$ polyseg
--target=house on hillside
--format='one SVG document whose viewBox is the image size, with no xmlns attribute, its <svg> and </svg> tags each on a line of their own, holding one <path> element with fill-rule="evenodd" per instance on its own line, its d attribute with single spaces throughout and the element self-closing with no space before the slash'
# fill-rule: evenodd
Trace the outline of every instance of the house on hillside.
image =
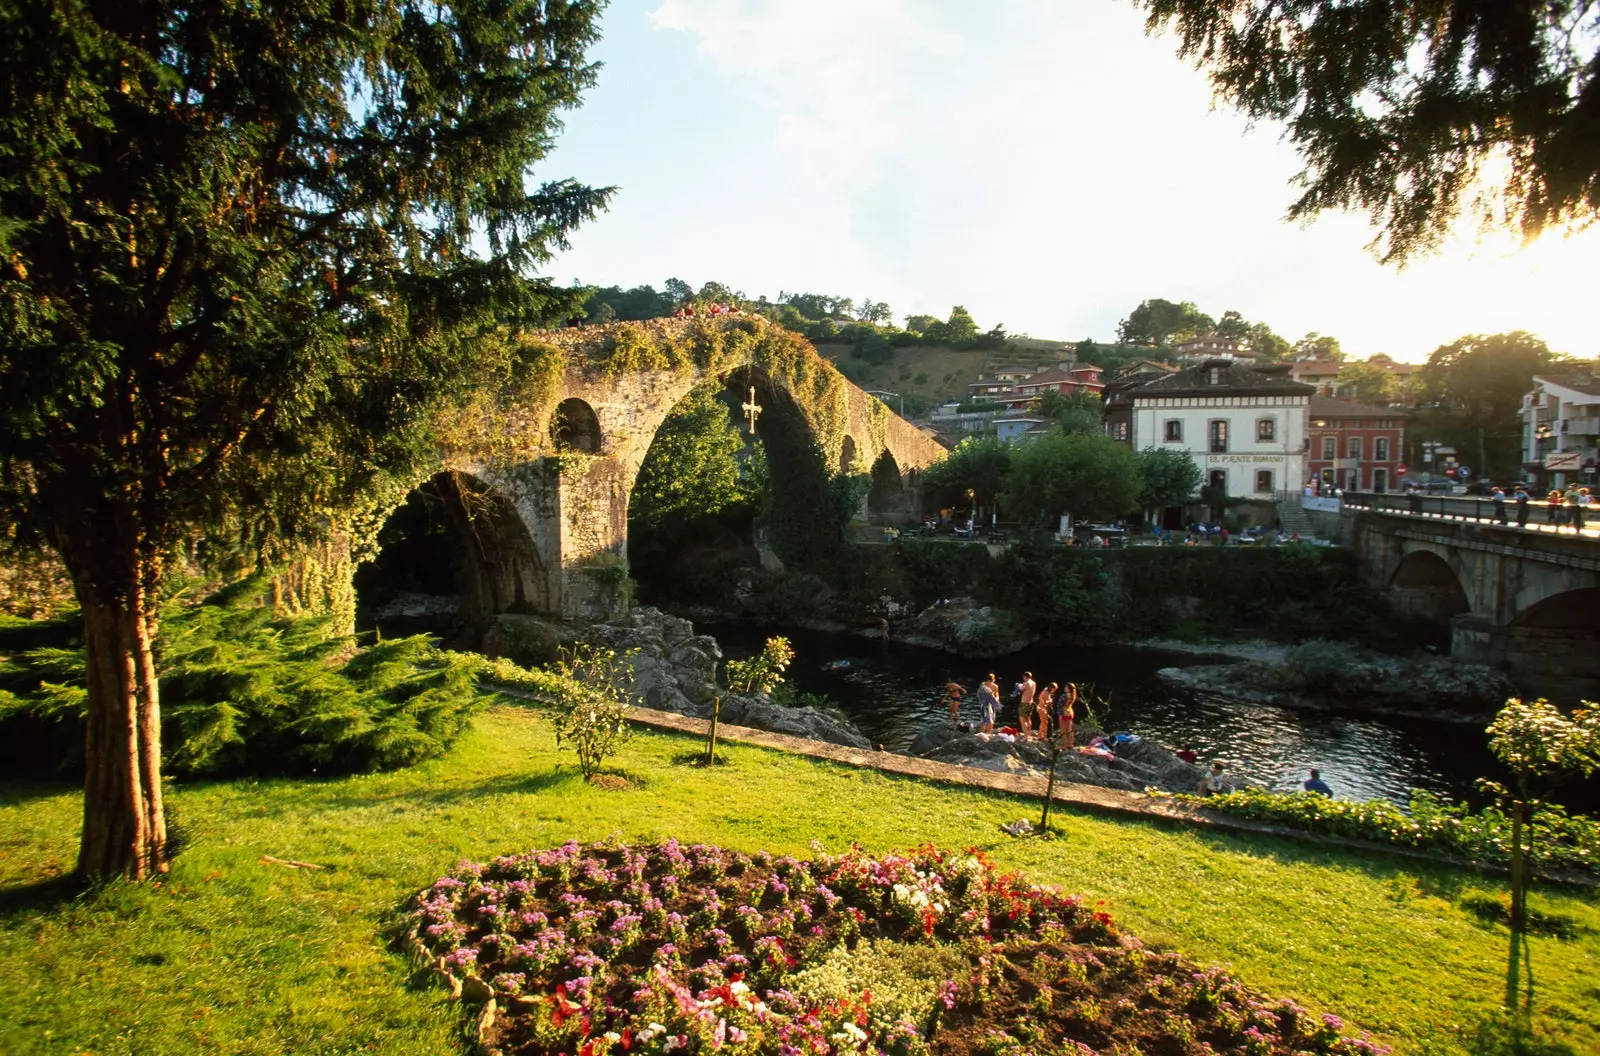
<svg viewBox="0 0 1600 1056">
<path fill-rule="evenodd" d="M 1297 491 L 1303 486 L 1307 407 L 1313 391 L 1310 386 L 1290 380 L 1285 367 L 1273 364 L 1252 368 L 1233 360 L 1216 358 L 1176 372 L 1152 377 L 1118 395 L 1128 403 L 1127 441 L 1136 449 L 1165 448 L 1189 452 L 1201 471 L 1204 484 L 1230 496 L 1271 500 L 1282 492 Z"/>
<path fill-rule="evenodd" d="M 1592 484 L 1596 470 L 1600 439 L 1600 363 L 1563 364 L 1564 370 L 1537 375 L 1533 378 L 1534 388 L 1524 396 L 1522 409 L 1523 465 L 1542 487 L 1564 487 L 1571 483 Z"/>
<path fill-rule="evenodd" d="M 1404 457 L 1405 414 L 1401 411 L 1357 403 L 1316 394 L 1309 400 L 1306 454 L 1307 479 L 1346 490 L 1383 492 L 1398 490 Z"/>
<path fill-rule="evenodd" d="M 1251 352 L 1247 341 L 1221 337 L 1213 333 L 1174 344 L 1174 352 L 1180 364 L 1192 364 L 1214 359 L 1231 360 L 1250 363 L 1259 358 Z"/>
<path fill-rule="evenodd" d="M 992 372 L 980 374 L 977 379 L 967 385 L 968 400 L 983 399 L 1004 399 L 1011 396 L 1016 385 L 1029 379 L 1039 371 L 1035 369 L 1021 368 L 1003 368 Z"/>
<path fill-rule="evenodd" d="M 1059 365 L 1043 369 L 1026 379 L 1017 382 L 1013 387 L 1012 401 L 1031 402 L 1047 391 L 1054 391 L 1066 395 L 1083 392 L 1101 395 L 1106 385 L 1101 379 L 1102 368 L 1092 364 L 1064 363 Z"/>
<path fill-rule="evenodd" d="M 1307 358 L 1292 360 L 1289 364 L 1289 375 L 1292 380 L 1312 386 L 1319 394 L 1330 397 L 1334 395 L 1338 376 L 1343 365 L 1340 360 Z"/>
<path fill-rule="evenodd" d="M 1141 359 L 1126 364 L 1118 369 L 1103 391 L 1105 427 L 1107 435 L 1124 443 L 1130 440 L 1132 427 L 1131 414 L 1132 408 L 1130 392 L 1155 378 L 1177 373 L 1179 367 L 1165 362 Z"/>
<path fill-rule="evenodd" d="M 999 439 L 1006 441 L 1018 441 L 1033 438 L 1049 432 L 1052 422 L 1048 419 L 1025 415 L 1007 415 L 993 419 L 995 434 Z"/>
</svg>

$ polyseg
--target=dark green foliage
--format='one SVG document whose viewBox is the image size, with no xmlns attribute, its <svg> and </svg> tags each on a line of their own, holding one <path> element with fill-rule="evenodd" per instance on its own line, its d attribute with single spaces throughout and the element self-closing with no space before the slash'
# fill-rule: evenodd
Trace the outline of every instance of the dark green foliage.
<svg viewBox="0 0 1600 1056">
<path fill-rule="evenodd" d="M 680 305 L 670 292 L 658 292 L 649 284 L 625 290 L 618 286 L 605 287 L 590 291 L 582 304 L 587 321 L 597 323 L 644 320 L 669 316 Z"/>
<path fill-rule="evenodd" d="M 902 538 L 894 547 L 903 577 L 902 588 L 917 608 L 924 608 L 945 597 L 988 595 L 993 588 L 992 570 L 993 562 L 985 545 L 955 545 L 942 541 Z"/>
<path fill-rule="evenodd" d="M 1215 635 L 1248 634 L 1290 641 L 1329 637 L 1359 640 L 1379 648 L 1403 648 L 1425 640 L 1425 629 L 1390 612 L 1380 597 L 1359 584 L 1353 560 L 1347 552 L 1300 546 L 1245 548 L 1135 547 L 1111 551 L 1059 546 L 1043 534 L 1023 534 L 996 558 L 981 544 L 955 545 L 943 540 L 903 539 L 892 548 L 857 548 L 893 562 L 886 570 L 857 569 L 852 574 L 874 598 L 887 590 L 921 609 L 944 597 L 964 596 L 1017 613 L 1033 631 L 1047 637 L 1111 640 L 1188 631 Z"/>
<path fill-rule="evenodd" d="M 1522 432 L 1520 414 L 1522 397 L 1532 386 L 1532 376 L 1548 369 L 1557 358 L 1542 340 L 1523 330 L 1493 335 L 1468 335 L 1434 350 L 1420 372 L 1423 400 L 1434 408 L 1426 423 L 1433 431 L 1425 435 L 1442 439 L 1462 452 L 1462 461 L 1474 466 L 1484 477 L 1520 472 Z"/>
<path fill-rule="evenodd" d="M 347 637 L 328 637 L 325 617 L 282 617 L 256 604 L 263 582 L 254 579 L 197 605 L 175 601 L 165 607 L 160 661 L 167 771 L 187 775 L 359 772 L 404 766 L 443 754 L 485 700 L 474 686 L 475 671 L 469 659 L 439 654 L 426 637 L 418 636 L 377 643 L 344 658 L 354 645 Z M 78 765 L 86 701 L 81 648 L 42 647 L 20 652 L 0 667 L 0 736 L 33 744 L 45 755 L 34 763 Z"/>
<path fill-rule="evenodd" d="M 1014 448 L 992 436 L 968 436 L 943 460 L 927 468 L 921 476 L 926 495 L 943 505 L 952 504 L 960 509 L 968 505 L 967 491 L 972 491 L 977 502 L 987 503 L 993 500 L 1002 487 L 1014 454 Z"/>
<path fill-rule="evenodd" d="M 1171 26 L 1180 38 L 1180 52 L 1208 71 L 1217 93 L 1255 119 L 1287 123 L 1287 135 L 1307 164 L 1296 180 L 1305 190 L 1289 209 L 1289 218 L 1308 220 L 1324 209 L 1364 210 L 1381 231 L 1374 242 L 1383 260 L 1399 262 L 1437 247 L 1465 207 L 1530 239 L 1551 226 L 1588 222 L 1600 208 L 1600 152 L 1596 152 L 1596 110 L 1600 105 L 1600 66 L 1593 4 L 1587 0 L 1438 0 L 1425 4 L 1397 4 L 1389 0 L 1319 0 L 1290 4 L 1258 0 L 1143 0 L 1151 32 Z M 1478 198 L 1480 167 L 1503 158 L 1510 163 L 1502 185 Z"/>
<path fill-rule="evenodd" d="M 1118 341 L 1128 344 L 1166 346 L 1174 342 L 1209 333 L 1215 325 L 1215 321 L 1191 302 L 1176 303 L 1160 298 L 1142 301 L 1117 327 Z"/>
<path fill-rule="evenodd" d="M 1137 457 L 1141 479 L 1141 490 L 1138 500 L 1140 508 L 1147 511 L 1157 512 L 1167 507 L 1183 505 L 1192 499 L 1202 484 L 1203 476 L 1193 457 L 1186 451 L 1164 448 L 1146 448 L 1138 453 Z"/>
<path fill-rule="evenodd" d="M 1083 548 L 1055 546 L 1048 535 L 1029 535 L 1010 546 L 996 563 L 995 573 L 998 603 L 1021 613 L 1029 627 L 1045 636 L 1099 639 L 1112 637 L 1118 607 L 1104 554 Z"/>
<path fill-rule="evenodd" d="M 1132 449 L 1103 435 L 1068 435 L 1054 433 L 1018 446 L 1012 455 L 1001 498 L 1002 508 L 1026 528 L 1053 527 L 1061 513 L 1092 521 L 1112 520 L 1136 509 L 1143 481 Z"/>
</svg>

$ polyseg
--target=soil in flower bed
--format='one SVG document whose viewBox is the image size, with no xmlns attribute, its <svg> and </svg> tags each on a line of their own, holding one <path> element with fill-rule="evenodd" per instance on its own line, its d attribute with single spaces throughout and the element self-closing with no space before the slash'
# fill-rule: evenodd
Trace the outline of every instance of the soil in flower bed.
<svg viewBox="0 0 1600 1056">
<path fill-rule="evenodd" d="M 1153 952 L 1083 901 L 996 871 L 981 855 L 925 849 L 876 859 L 859 852 L 802 860 L 666 842 L 658 845 L 567 844 L 559 848 L 461 865 L 420 894 L 407 923 L 439 970 L 464 981 L 466 994 L 493 995 L 499 1013 L 483 1035 L 486 1048 L 527 1056 L 726 1051 L 794 1056 L 840 1052 L 909 1054 L 1102 1053 L 1149 1056 L 1217 1054 L 1364 1056 L 1384 1051 L 1361 1037 L 1348 1037 L 1336 1016 L 1313 1016 L 1289 1002 L 1268 1002 L 1219 969 L 1203 970 L 1174 954 Z"/>
</svg>

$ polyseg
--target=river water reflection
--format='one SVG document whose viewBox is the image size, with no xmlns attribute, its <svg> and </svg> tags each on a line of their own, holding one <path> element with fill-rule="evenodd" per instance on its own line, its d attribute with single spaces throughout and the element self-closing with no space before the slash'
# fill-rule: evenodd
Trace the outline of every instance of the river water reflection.
<svg viewBox="0 0 1600 1056">
<path fill-rule="evenodd" d="M 698 629 L 717 638 L 729 658 L 753 656 L 768 634 L 786 634 L 798 653 L 789 678 L 799 690 L 832 696 L 867 737 L 891 750 L 903 750 L 927 725 L 943 721 L 942 685 L 952 678 L 968 690 L 963 715 L 977 720 L 976 686 L 992 670 L 1008 694 L 1025 669 L 1044 681 L 1092 683 L 1098 695 L 1110 700 L 1110 725 L 1175 748 L 1192 743 L 1203 760 L 1221 759 L 1231 771 L 1274 790 L 1295 790 L 1315 766 L 1341 798 L 1389 797 L 1404 802 L 1413 787 L 1474 800 L 1473 780 L 1496 769 L 1480 728 L 1354 715 L 1331 715 L 1264 706 L 1198 701 L 1165 687 L 1154 675 L 1158 668 L 1196 663 L 1193 656 L 1126 647 L 1034 648 L 990 661 L 967 660 L 935 650 L 853 636 L 801 630 L 771 630 L 749 625 L 709 624 Z M 1015 718 L 1015 705 L 1008 700 L 1008 715 Z"/>
</svg>

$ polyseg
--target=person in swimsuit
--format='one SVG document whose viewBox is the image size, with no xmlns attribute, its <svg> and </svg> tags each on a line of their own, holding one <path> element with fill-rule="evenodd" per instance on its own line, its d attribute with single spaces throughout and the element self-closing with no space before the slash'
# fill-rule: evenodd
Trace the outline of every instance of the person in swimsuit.
<svg viewBox="0 0 1600 1056">
<path fill-rule="evenodd" d="M 1027 739 L 1028 733 L 1032 725 L 1031 714 L 1034 708 L 1034 702 L 1038 687 L 1034 680 L 1031 672 L 1025 670 L 1022 682 L 1017 687 L 1019 694 L 1019 726 L 1023 731 L 1023 739 Z"/>
<path fill-rule="evenodd" d="M 1059 687 L 1056 683 L 1052 682 L 1038 690 L 1035 700 L 1035 716 L 1037 727 L 1037 735 L 1042 740 L 1047 740 L 1050 721 L 1050 717 L 1055 695 Z"/>
<path fill-rule="evenodd" d="M 1056 714 L 1055 718 L 1058 745 L 1063 750 L 1068 750 L 1074 747 L 1075 705 L 1079 691 L 1074 683 L 1069 682 L 1064 685 L 1056 698 L 1055 705 Z"/>
<path fill-rule="evenodd" d="M 953 681 L 948 681 L 945 686 L 946 698 L 948 704 L 949 714 L 948 725 L 953 728 L 958 725 L 961 699 L 965 691 L 963 687 Z"/>
</svg>

